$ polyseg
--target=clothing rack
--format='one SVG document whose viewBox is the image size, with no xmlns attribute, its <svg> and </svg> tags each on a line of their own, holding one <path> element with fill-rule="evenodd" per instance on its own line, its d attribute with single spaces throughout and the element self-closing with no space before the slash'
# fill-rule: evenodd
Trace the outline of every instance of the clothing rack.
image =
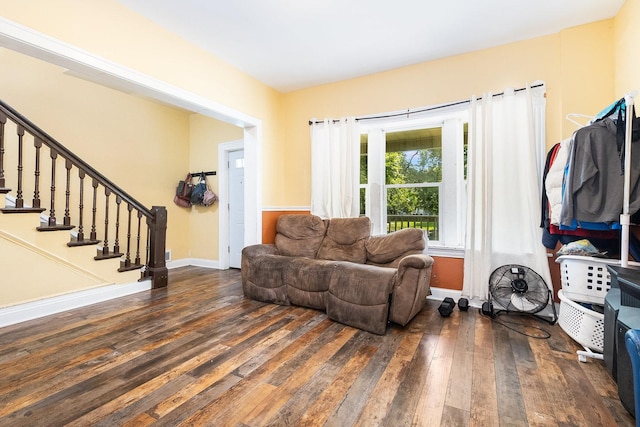
<svg viewBox="0 0 640 427">
<path fill-rule="evenodd" d="M 470 103 L 471 99 L 465 100 L 434 106 L 422 108 L 414 110 L 407 109 L 407 111 L 381 115 L 358 117 L 355 118 L 356 121 L 360 121 L 369 120 L 390 118 L 426 112 L 464 104 Z M 530 86 L 531 89 L 544 86 L 544 82 Z M 309 125 L 324 123 L 322 121 L 317 121 L 309 120 Z M 514 89 L 514 92 L 526 91 L 527 87 Z M 505 92 L 501 92 L 491 95 L 494 97 L 499 96 L 503 96 Z M 333 123 L 339 122 L 339 119 L 334 119 Z M 478 96 L 477 100 L 481 100 L 483 98 Z"/>
<path fill-rule="evenodd" d="M 623 147 L 624 159 L 623 192 L 623 208 L 620 217 L 621 232 L 620 243 L 620 263 L 622 267 L 628 267 L 629 250 L 630 206 L 630 184 L 632 133 L 634 108 L 634 96 L 638 94 L 635 90 L 624 95 L 625 96 L 614 103 L 612 109 L 599 118 L 606 117 L 614 112 L 616 107 L 624 100 L 625 116 L 625 125 L 624 148 Z"/>
<path fill-rule="evenodd" d="M 630 186 L 631 162 L 631 151 L 634 99 L 633 94 L 629 93 L 625 95 L 625 108 L 626 122 L 624 151 L 625 155 L 624 183 L 623 204 L 623 211 L 620 217 L 620 223 L 622 228 L 621 233 L 621 267 L 628 267 L 629 243 L 629 238 L 630 216 L 629 212 Z"/>
<path fill-rule="evenodd" d="M 213 176 L 217 175 L 217 172 L 215 171 L 209 171 L 205 172 L 203 171 L 201 172 L 191 172 L 189 173 L 193 176 L 199 176 L 203 175 L 208 176 Z"/>
</svg>

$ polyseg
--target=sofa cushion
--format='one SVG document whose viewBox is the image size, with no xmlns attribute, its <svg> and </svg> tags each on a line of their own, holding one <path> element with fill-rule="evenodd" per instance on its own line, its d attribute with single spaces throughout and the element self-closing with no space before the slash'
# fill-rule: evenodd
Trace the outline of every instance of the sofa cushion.
<svg viewBox="0 0 640 427">
<path fill-rule="evenodd" d="M 327 227 L 327 223 L 319 217 L 314 215 L 300 214 L 294 214 L 290 215 L 283 215 L 277 218 L 275 244 L 280 254 L 286 256 L 315 258 L 319 248 L 324 238 Z"/>
<path fill-rule="evenodd" d="M 423 253 L 425 246 L 425 239 L 423 230 L 413 228 L 407 228 L 386 235 L 374 236 L 367 240 L 365 245 L 367 256 L 367 263 L 377 265 L 391 267 L 397 267 L 399 262 L 404 256 Z"/>
<path fill-rule="evenodd" d="M 358 218 L 335 218 L 330 220 L 325 237 L 322 242 L 317 254 L 318 259 L 341 261 L 347 261 L 361 264 L 365 263 L 367 255 L 366 256 L 365 241 L 369 238 L 371 226 L 369 218 L 365 217 Z"/>
<path fill-rule="evenodd" d="M 287 295 L 283 279 L 283 272 L 290 261 L 289 257 L 271 254 L 260 256 L 253 258 L 245 257 L 243 251 L 242 266 L 241 270 L 244 294 L 249 298 L 256 300 L 284 305 L 290 305 Z"/>
<path fill-rule="evenodd" d="M 337 263 L 336 261 L 319 260 L 301 257 L 292 259 L 285 269 L 283 278 L 288 298 L 291 304 L 323 310 L 326 310 L 326 294 L 329 288 L 329 284 Z"/>
</svg>

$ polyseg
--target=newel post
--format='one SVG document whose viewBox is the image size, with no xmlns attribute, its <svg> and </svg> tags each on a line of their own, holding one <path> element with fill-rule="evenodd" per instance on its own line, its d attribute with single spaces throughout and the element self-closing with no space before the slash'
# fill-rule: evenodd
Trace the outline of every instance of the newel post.
<svg viewBox="0 0 640 427">
<path fill-rule="evenodd" d="M 153 213 L 153 218 L 148 218 L 147 223 L 149 230 L 149 260 L 146 275 L 151 277 L 153 289 L 166 287 L 168 283 L 168 270 L 166 266 L 165 255 L 166 239 L 167 217 L 167 211 L 165 206 L 153 206 L 151 210 Z"/>
</svg>

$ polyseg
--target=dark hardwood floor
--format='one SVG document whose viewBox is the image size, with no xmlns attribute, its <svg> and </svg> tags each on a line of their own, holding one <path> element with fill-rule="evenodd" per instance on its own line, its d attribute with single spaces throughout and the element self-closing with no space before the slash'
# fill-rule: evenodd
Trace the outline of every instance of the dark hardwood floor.
<svg viewBox="0 0 640 427">
<path fill-rule="evenodd" d="M 378 336 L 330 321 L 324 313 L 304 308 L 279 306 L 247 300 L 242 295 L 239 272 L 190 267 L 170 270 L 169 288 L 147 292 L 0 329 L 0 426 L 117 426 L 121 425 L 290 426 L 587 426 L 633 426 L 634 421 L 623 408 L 617 396 L 617 388 L 600 360 L 578 361 L 575 351 L 581 348 L 560 329 L 528 316 L 506 315 L 499 320 L 541 327 L 552 334 L 550 339 L 534 339 L 518 333 L 479 314 L 476 308 L 463 313 L 456 309 L 448 319 L 438 315 L 438 301 L 429 301 L 426 308 L 405 328 L 390 325 L 385 336 Z M 531 334 L 540 332 L 528 327 Z"/>
</svg>

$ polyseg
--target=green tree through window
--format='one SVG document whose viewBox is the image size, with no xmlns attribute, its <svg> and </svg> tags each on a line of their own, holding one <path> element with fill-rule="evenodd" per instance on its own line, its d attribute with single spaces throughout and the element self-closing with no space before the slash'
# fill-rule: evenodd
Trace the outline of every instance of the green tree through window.
<svg viewBox="0 0 640 427">
<path fill-rule="evenodd" d="M 466 155 L 468 127 L 466 123 L 466 111 L 461 110 L 450 115 L 417 120 L 411 123 L 399 121 L 388 124 L 383 123 L 366 128 L 361 136 L 360 205 L 361 215 L 369 215 L 372 219 L 374 232 L 380 233 L 391 232 L 405 228 L 419 228 L 427 231 L 431 245 L 457 249 L 463 244 L 464 208 L 464 197 L 466 173 Z"/>
</svg>

